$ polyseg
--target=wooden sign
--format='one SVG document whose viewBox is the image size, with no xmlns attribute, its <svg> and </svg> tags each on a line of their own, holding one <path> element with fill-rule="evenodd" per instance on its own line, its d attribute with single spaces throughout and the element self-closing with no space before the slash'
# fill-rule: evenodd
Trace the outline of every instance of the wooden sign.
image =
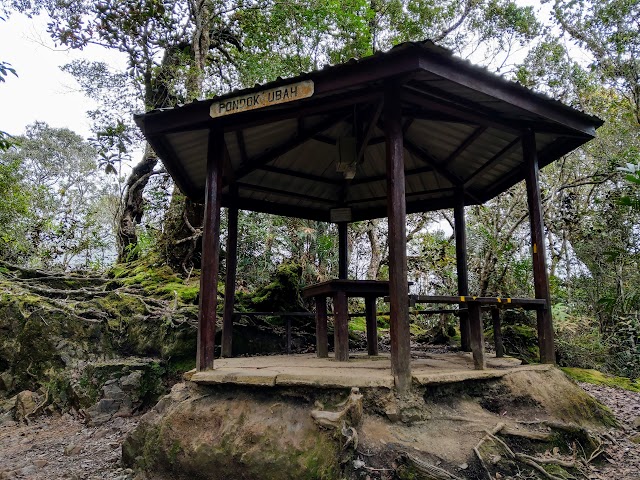
<svg viewBox="0 0 640 480">
<path fill-rule="evenodd" d="M 223 100 L 213 103 L 210 108 L 210 116 L 215 118 L 274 105 L 281 104 L 305 98 L 311 97 L 314 92 L 314 84 L 312 80 L 308 80 L 288 85 Z"/>
</svg>

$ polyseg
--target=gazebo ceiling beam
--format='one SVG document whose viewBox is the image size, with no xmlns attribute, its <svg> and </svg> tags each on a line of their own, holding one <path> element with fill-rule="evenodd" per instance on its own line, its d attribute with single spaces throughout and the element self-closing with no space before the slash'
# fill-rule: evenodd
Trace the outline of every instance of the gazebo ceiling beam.
<svg viewBox="0 0 640 480">
<path fill-rule="evenodd" d="M 489 128 L 485 126 L 481 126 L 475 130 L 441 163 L 442 167 L 445 167 L 455 160 L 457 158 L 474 142 Z"/>
<path fill-rule="evenodd" d="M 222 172 L 223 176 L 223 185 L 230 185 L 234 184 L 236 180 L 235 173 L 233 169 L 231 158 L 226 141 L 224 140 L 224 147 L 223 168 Z"/>
<path fill-rule="evenodd" d="M 248 157 L 246 148 L 246 144 L 244 138 L 244 134 L 242 130 L 238 130 L 235 132 L 241 159 L 241 164 L 244 164 L 248 162 Z"/>
<path fill-rule="evenodd" d="M 293 205 L 287 205 L 261 200 L 239 197 L 235 199 L 223 194 L 222 205 L 225 207 L 233 206 L 243 210 L 290 217 L 328 222 L 330 221 L 328 210 L 310 207 L 300 207 Z"/>
<path fill-rule="evenodd" d="M 474 172 L 468 177 L 464 181 L 464 185 L 465 187 L 471 184 L 474 178 L 486 169 L 502 158 L 506 155 L 512 152 L 515 148 L 519 146 L 521 142 L 521 138 L 522 137 L 518 136 L 506 146 L 497 153 L 482 165 Z"/>
<path fill-rule="evenodd" d="M 269 165 L 264 165 L 257 168 L 260 170 L 278 174 L 312 181 L 329 185 L 338 186 L 342 185 L 342 180 L 338 179 L 332 179 L 317 175 L 310 174 L 303 172 L 290 170 L 282 168 Z"/>
<path fill-rule="evenodd" d="M 439 111 L 422 108 L 423 109 L 404 108 L 404 115 L 415 120 L 420 120 L 438 122 L 442 122 L 474 126 L 479 126 L 480 123 L 464 119 L 459 116 L 455 116 L 443 113 Z"/>
<path fill-rule="evenodd" d="M 415 120 L 415 118 L 411 118 L 410 116 L 405 122 L 402 128 L 403 137 L 404 135 L 405 137 L 409 129 Z"/>
<path fill-rule="evenodd" d="M 426 201 L 420 200 L 415 200 L 407 201 L 406 207 L 407 209 L 407 213 L 423 213 L 423 212 L 440 210 L 453 207 L 454 203 L 453 196 L 450 197 L 431 199 Z M 387 217 L 387 208 L 385 204 L 380 206 L 374 206 L 361 209 L 353 209 L 352 216 L 352 222 L 358 221 L 369 220 L 375 218 L 383 218 Z"/>
<path fill-rule="evenodd" d="M 560 137 L 553 142 L 547 145 L 538 151 L 538 156 L 540 168 L 547 165 L 552 160 L 556 159 L 561 155 L 576 148 L 584 143 L 580 139 L 573 137 Z M 521 167 L 516 168 L 499 183 L 495 184 L 489 189 L 483 192 L 483 202 L 506 190 L 522 180 L 524 173 L 524 165 L 519 166 Z M 522 140 L 518 138 L 518 143 Z M 511 148 L 515 148 L 514 144 Z"/>
<path fill-rule="evenodd" d="M 305 143 L 318 134 L 328 129 L 349 117 L 352 112 L 346 113 L 342 112 L 324 120 L 317 125 L 303 130 L 287 141 L 240 165 L 236 173 L 236 178 L 241 179 L 262 166 L 267 164 L 281 156 L 286 154 L 292 150 Z"/>
<path fill-rule="evenodd" d="M 326 144 L 335 146 L 337 141 L 336 139 L 324 134 L 317 134 L 312 137 L 312 139 Z"/>
<path fill-rule="evenodd" d="M 432 167 L 434 171 L 446 179 L 455 186 L 462 185 L 462 180 L 445 168 L 441 166 L 441 164 L 432 154 L 416 145 L 411 140 L 404 138 L 404 147 L 412 154 L 416 156 L 418 159 Z"/>
<path fill-rule="evenodd" d="M 313 202 L 320 203 L 332 206 L 336 204 L 335 200 L 321 197 L 317 197 L 296 192 L 288 191 L 276 188 L 266 187 L 262 185 L 258 185 L 246 183 L 236 183 L 240 190 L 249 190 L 257 192 L 278 195 Z"/>
<path fill-rule="evenodd" d="M 463 186 L 463 180 L 451 172 L 445 167 L 442 166 L 442 162 L 439 162 L 433 155 L 417 146 L 409 140 L 405 138 L 404 143 L 405 148 L 421 160 L 429 165 L 439 174 L 455 186 Z M 480 201 L 476 196 L 465 190 L 464 194 L 475 202 L 478 203 L 482 203 Z"/>
<path fill-rule="evenodd" d="M 362 163 L 364 160 L 364 155 L 370 141 L 373 136 L 374 130 L 377 124 L 383 109 L 384 102 L 380 100 L 375 107 L 367 128 L 357 149 L 356 163 Z"/>
<path fill-rule="evenodd" d="M 458 187 L 445 187 L 447 188 L 442 188 L 424 191 L 406 193 L 405 196 L 408 199 L 427 195 L 434 194 L 444 193 L 448 192 L 452 192 Z M 345 204 L 349 206 L 358 204 L 362 203 L 383 201 L 387 199 L 386 194 L 385 196 L 372 197 L 354 200 L 348 201 Z"/>
<path fill-rule="evenodd" d="M 355 179 L 350 182 L 352 186 L 367 184 L 386 180 L 386 174 L 381 174 L 360 179 Z M 419 174 L 426 173 L 433 171 L 433 169 L 430 165 L 413 169 L 407 170 L 405 172 L 405 177 Z"/>
<path fill-rule="evenodd" d="M 406 102 L 413 103 L 427 109 L 462 119 L 462 120 L 483 126 L 494 128 L 519 135 L 522 130 L 518 128 L 513 128 L 514 122 L 511 120 L 503 120 L 499 118 L 497 113 L 490 117 L 458 105 L 447 103 L 437 98 L 432 97 L 428 93 L 414 87 L 405 87 L 402 97 Z"/>
</svg>

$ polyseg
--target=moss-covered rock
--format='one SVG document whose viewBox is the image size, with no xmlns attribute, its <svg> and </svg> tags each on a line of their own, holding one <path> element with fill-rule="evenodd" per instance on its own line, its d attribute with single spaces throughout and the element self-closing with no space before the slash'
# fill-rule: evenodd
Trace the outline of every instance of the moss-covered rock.
<svg viewBox="0 0 640 480">
<path fill-rule="evenodd" d="M 299 264 L 292 262 L 285 262 L 277 267 L 273 280 L 265 286 L 258 289 L 255 293 L 251 295 L 248 306 L 255 311 L 300 311 L 304 310 L 301 299 L 301 284 L 302 268 Z M 246 300 L 242 303 L 247 304 Z"/>
<path fill-rule="evenodd" d="M 134 266 L 118 266 L 112 276 L 118 275 L 118 285 L 110 284 L 107 278 L 57 275 L 20 269 L 5 269 L 0 274 L 0 282 L 3 292 L 0 297 L 0 377 L 4 379 L 0 384 L 0 396 L 7 396 L 22 390 L 36 390 L 43 387 L 60 394 L 59 403 L 63 405 L 73 400 L 67 396 L 69 380 L 83 375 L 87 363 L 122 357 L 155 357 L 162 361 L 177 364 L 195 356 L 197 306 L 181 301 L 183 297 L 191 301 L 193 286 L 182 282 L 184 289 L 178 294 L 164 295 L 162 288 L 174 288 L 180 279 L 162 269 L 156 271 L 150 266 L 147 277 L 143 265 L 139 263 Z"/>
<path fill-rule="evenodd" d="M 339 445 L 331 432 L 321 430 L 314 424 L 309 413 L 310 409 L 289 397 L 267 395 L 235 389 L 228 390 L 188 387 L 183 384 L 178 386 L 143 418 L 138 428 L 128 437 L 123 446 L 124 464 L 150 471 L 161 478 L 182 479 L 198 478 L 203 479 L 233 478 L 238 480 L 339 479 Z"/>
</svg>

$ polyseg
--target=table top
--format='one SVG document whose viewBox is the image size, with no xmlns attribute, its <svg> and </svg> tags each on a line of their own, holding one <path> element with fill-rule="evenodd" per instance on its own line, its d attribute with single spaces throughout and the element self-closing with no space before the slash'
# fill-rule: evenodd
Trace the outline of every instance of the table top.
<svg viewBox="0 0 640 480">
<path fill-rule="evenodd" d="M 389 281 L 369 280 L 359 280 L 333 279 L 303 288 L 303 296 L 308 297 L 326 295 L 331 295 L 337 292 L 342 291 L 346 292 L 348 296 L 385 296 L 389 295 Z"/>
</svg>

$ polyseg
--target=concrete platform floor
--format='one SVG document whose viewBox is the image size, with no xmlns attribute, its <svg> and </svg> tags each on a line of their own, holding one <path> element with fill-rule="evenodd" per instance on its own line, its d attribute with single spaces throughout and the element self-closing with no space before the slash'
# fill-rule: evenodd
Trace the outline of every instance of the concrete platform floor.
<svg viewBox="0 0 640 480">
<path fill-rule="evenodd" d="M 365 354 L 351 354 L 348 362 L 338 362 L 331 358 L 320 359 L 311 353 L 306 354 L 267 356 L 215 359 L 214 370 L 199 372 L 191 371 L 184 375 L 186 379 L 202 385 L 231 384 L 262 386 L 309 386 L 317 388 L 381 387 L 390 389 L 395 385 L 391 370 L 390 356 L 386 354 L 375 357 L 371 357 Z M 530 365 L 522 366 L 520 360 L 512 358 L 497 358 L 487 354 L 487 369 L 479 371 L 474 369 L 471 353 L 458 353 L 428 354 L 421 353 L 419 358 L 413 358 L 411 364 L 414 385 L 432 385 L 458 382 L 468 380 L 497 378 L 517 370 L 546 370 L 553 367 L 546 365 Z"/>
</svg>

